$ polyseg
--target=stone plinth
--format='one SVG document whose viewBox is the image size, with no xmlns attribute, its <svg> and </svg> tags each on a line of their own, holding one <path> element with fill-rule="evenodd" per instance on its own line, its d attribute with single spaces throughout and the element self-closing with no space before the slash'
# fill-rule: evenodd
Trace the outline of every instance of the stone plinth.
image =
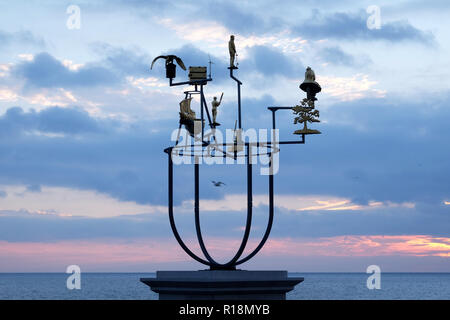
<svg viewBox="0 0 450 320">
<path fill-rule="evenodd" d="M 296 285 L 305 279 L 301 277 L 288 277 L 287 271 L 256 271 L 234 270 L 203 270 L 199 271 L 157 271 L 156 278 L 141 278 L 140 281 L 149 286 L 151 290 L 159 294 L 159 300 L 222 300 L 226 299 L 235 300 L 285 300 L 287 292 L 293 290 Z"/>
</svg>

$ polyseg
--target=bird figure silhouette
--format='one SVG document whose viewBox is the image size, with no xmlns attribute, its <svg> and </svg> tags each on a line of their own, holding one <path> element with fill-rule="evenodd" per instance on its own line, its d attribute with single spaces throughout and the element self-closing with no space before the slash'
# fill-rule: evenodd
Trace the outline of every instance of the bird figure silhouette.
<svg viewBox="0 0 450 320">
<path fill-rule="evenodd" d="M 184 70 L 186 70 L 186 68 L 183 62 L 180 58 L 175 55 L 162 55 L 157 57 L 152 61 L 151 68 L 151 70 L 153 66 L 156 61 L 161 58 L 166 60 L 165 61 L 166 67 L 168 64 L 172 64 L 174 59 L 180 67 Z"/>
<path fill-rule="evenodd" d="M 226 184 L 220 181 L 216 182 L 217 181 L 210 181 L 215 185 L 213 186 L 219 187 L 223 185 L 227 185 Z"/>
</svg>

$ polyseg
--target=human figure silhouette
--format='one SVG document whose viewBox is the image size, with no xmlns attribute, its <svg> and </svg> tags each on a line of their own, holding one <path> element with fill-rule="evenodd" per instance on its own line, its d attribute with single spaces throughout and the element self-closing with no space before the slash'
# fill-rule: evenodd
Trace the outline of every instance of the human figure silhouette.
<svg viewBox="0 0 450 320">
<path fill-rule="evenodd" d="M 231 35 L 230 38 L 228 45 L 229 46 L 230 60 L 230 68 L 236 68 L 234 64 L 235 58 L 236 54 L 237 56 L 234 40 L 234 35 Z"/>
</svg>

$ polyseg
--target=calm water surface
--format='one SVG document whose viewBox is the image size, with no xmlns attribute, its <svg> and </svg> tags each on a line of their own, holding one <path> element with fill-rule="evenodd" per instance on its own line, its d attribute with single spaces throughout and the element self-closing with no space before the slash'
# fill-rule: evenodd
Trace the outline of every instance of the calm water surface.
<svg viewBox="0 0 450 320">
<path fill-rule="evenodd" d="M 365 273 L 290 273 L 289 276 L 299 276 L 304 277 L 305 281 L 296 287 L 292 292 L 288 293 L 287 298 L 296 300 L 309 299 L 396 299 L 450 299 L 450 273 L 381 273 L 381 290 L 369 290 L 366 286 L 366 280 L 369 275 Z M 157 294 L 150 291 L 148 287 L 138 280 L 142 277 L 154 277 L 155 273 L 81 273 L 81 290 L 67 290 L 66 285 L 66 280 L 69 275 L 64 273 L 0 273 L 0 299 L 118 299 L 122 300 L 129 299 L 157 299 Z"/>
</svg>

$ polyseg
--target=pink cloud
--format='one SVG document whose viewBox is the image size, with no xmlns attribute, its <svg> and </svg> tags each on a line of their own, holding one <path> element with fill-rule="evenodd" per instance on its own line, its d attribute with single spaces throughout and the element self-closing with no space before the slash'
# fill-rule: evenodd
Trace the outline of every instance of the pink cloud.
<svg viewBox="0 0 450 320">
<path fill-rule="evenodd" d="M 172 242 L 159 239 L 135 239 L 130 241 L 113 239 L 107 240 L 100 240 L 67 241 L 51 242 L 10 242 L 0 241 L 0 272 L 3 265 L 11 265 L 10 261 L 29 261 L 31 272 L 33 269 L 33 265 L 38 265 L 47 264 L 51 270 L 57 269 L 62 270 L 67 266 L 72 264 L 83 265 L 96 265 L 103 266 L 127 263 L 132 264 L 136 264 L 150 262 L 154 263 L 169 262 L 176 262 L 190 259 Z"/>
<path fill-rule="evenodd" d="M 147 270 L 149 265 L 161 265 L 176 266 L 180 263 L 186 265 L 192 259 L 183 252 L 174 239 L 149 238 L 125 240 L 110 239 L 73 241 L 45 242 L 12 242 L 0 241 L 0 271 L 31 271 L 42 270 L 63 272 L 68 265 L 75 264 L 97 270 L 112 270 L 119 266 L 123 270 L 127 270 L 127 266 L 142 266 L 143 270 Z M 400 256 L 421 257 L 430 256 L 450 258 L 450 238 L 421 235 L 398 235 L 394 236 L 370 235 L 352 236 L 321 237 L 319 238 L 271 238 L 258 256 L 271 259 L 275 258 L 279 260 L 298 257 L 361 257 Z M 218 261 L 224 262 L 235 253 L 241 241 L 224 238 L 209 238 L 206 242 L 211 254 Z M 188 243 L 192 250 L 199 252 L 195 239 L 191 239 Z M 257 241 L 249 241 L 247 253 L 257 245 Z"/>
<path fill-rule="evenodd" d="M 436 237 L 425 235 L 398 235 L 394 236 L 374 235 L 362 235 L 360 236 L 342 236 L 312 239 L 305 238 L 301 239 L 288 238 L 282 239 L 273 239 L 269 241 L 265 250 L 266 254 L 286 254 L 307 256 L 310 255 L 333 256 L 390 256 L 397 255 L 420 256 L 433 256 L 450 257 L 450 238 L 440 237 Z"/>
</svg>

